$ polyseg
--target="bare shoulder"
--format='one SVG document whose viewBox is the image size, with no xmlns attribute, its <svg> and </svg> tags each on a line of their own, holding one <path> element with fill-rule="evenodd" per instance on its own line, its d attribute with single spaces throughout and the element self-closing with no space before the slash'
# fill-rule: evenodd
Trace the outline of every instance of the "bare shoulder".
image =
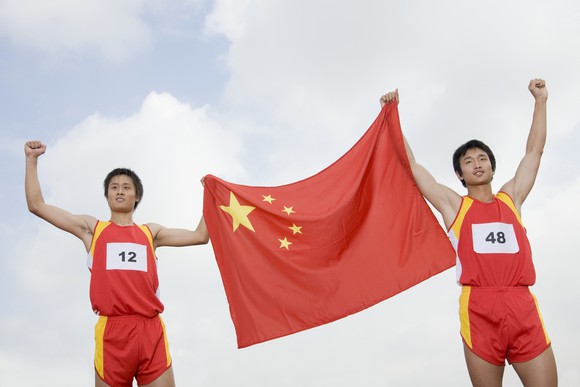
<svg viewBox="0 0 580 387">
<path fill-rule="evenodd" d="M 518 194 L 516 187 L 515 178 L 512 178 L 501 187 L 500 191 L 508 195 L 511 199 L 519 215 L 521 215 L 521 209 L 524 201 L 527 196 L 527 194 L 524 196 Z"/>
<path fill-rule="evenodd" d="M 500 189 L 500 192 L 503 192 L 507 194 L 511 197 L 513 198 L 514 196 L 514 186 L 515 188 L 514 178 L 512 178 L 504 184 L 502 186 Z"/>
<path fill-rule="evenodd" d="M 145 224 L 149 229 L 151 232 L 154 239 L 156 238 L 160 231 L 167 228 L 157 223 L 150 222 Z"/>
</svg>

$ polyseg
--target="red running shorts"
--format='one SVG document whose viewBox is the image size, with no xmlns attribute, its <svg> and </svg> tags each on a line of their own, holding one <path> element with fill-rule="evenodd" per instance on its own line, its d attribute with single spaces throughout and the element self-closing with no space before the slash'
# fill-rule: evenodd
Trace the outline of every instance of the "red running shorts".
<svg viewBox="0 0 580 387">
<path fill-rule="evenodd" d="M 465 343 L 476 355 L 490 363 L 500 366 L 508 363 L 529 361 L 541 354 L 550 346 L 550 340 L 547 335 L 535 296 L 530 291 L 528 287 L 491 288 L 463 286 L 460 298 L 460 305 L 461 335 Z"/>
<path fill-rule="evenodd" d="M 135 377 L 139 385 L 148 384 L 160 377 L 171 365 L 171 360 L 163 321 L 159 315 L 152 318 L 148 318 L 140 316 L 100 316 L 95 328 L 95 369 L 100 378 L 110 385 L 131 387 Z"/>
</svg>

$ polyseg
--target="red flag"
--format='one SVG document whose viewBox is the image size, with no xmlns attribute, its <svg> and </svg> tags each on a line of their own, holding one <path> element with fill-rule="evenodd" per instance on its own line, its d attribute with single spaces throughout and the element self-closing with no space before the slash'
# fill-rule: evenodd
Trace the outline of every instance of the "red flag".
<svg viewBox="0 0 580 387">
<path fill-rule="evenodd" d="M 404 147 L 396 104 L 388 104 L 360 140 L 336 162 L 316 175 L 292 184 L 274 187 L 258 187 L 233 184 L 211 175 L 205 177 L 204 215 L 223 282 L 240 348 L 283 336 L 334 321 L 374 305 L 454 265 L 455 253 L 446 235 L 415 185 Z"/>
</svg>

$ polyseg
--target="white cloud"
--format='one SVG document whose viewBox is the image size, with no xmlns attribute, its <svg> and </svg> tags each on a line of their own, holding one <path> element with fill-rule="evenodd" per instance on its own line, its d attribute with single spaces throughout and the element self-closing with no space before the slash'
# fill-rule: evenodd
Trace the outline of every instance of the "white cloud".
<svg viewBox="0 0 580 387">
<path fill-rule="evenodd" d="M 51 1 L 33 0 L 0 0 L 0 36 L 5 36 L 16 46 L 28 46 L 56 57 L 64 56 L 68 58 L 80 55 L 92 57 L 107 63 L 116 63 L 123 62 L 144 51 L 149 50 L 154 43 L 156 25 L 152 21 L 156 19 L 161 22 L 164 29 L 170 29 L 177 24 L 187 23 L 200 11 L 205 0 L 125 0 L 121 1 L 109 0 L 55 0 Z"/>
<path fill-rule="evenodd" d="M 121 61 L 146 48 L 151 42 L 151 31 L 139 14 L 146 0 L 115 1 L 111 0 L 90 0 L 86 1 L 64 0 L 47 1 L 29 0 L 1 0 L 0 5 L 0 34 L 7 36 L 15 44 L 29 46 L 42 51 L 57 54 L 83 53 L 88 54 L 95 51 L 104 57 L 106 61 Z"/>
<path fill-rule="evenodd" d="M 212 13 L 206 17 L 205 28 L 207 35 L 218 34 L 226 36 L 229 40 L 233 41 L 239 39 L 245 34 L 246 22 L 246 11 L 252 0 L 219 0 L 214 2 L 214 8 Z"/>
</svg>

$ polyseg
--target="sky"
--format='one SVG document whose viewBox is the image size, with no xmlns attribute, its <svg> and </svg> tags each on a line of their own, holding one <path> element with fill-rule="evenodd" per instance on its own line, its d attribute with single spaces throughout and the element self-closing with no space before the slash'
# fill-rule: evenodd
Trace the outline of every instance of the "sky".
<svg viewBox="0 0 580 387">
<path fill-rule="evenodd" d="M 358 140 L 378 115 L 380 94 L 399 88 L 401 125 L 417 159 L 442 183 L 465 194 L 450 165 L 454 148 L 473 137 L 484 141 L 494 150 L 498 166 L 494 181 L 495 190 L 512 177 L 524 151 L 534 103 L 527 87 L 530 78 L 545 78 L 548 89 L 548 139 L 536 184 L 521 211 L 531 242 L 537 274 L 536 294 L 555 352 L 561 386 L 580 386 L 580 325 L 579 292 L 575 285 L 580 266 L 574 242 L 578 232 L 580 184 L 577 149 L 580 144 L 580 49 L 580 3 L 571 0 L 466 2 L 458 0 L 429 1 L 219 0 L 53 0 L 0 0 L 0 200 L 0 244 L 4 250 L 0 263 L 0 386 L 92 386 L 95 318 L 88 299 L 89 276 L 82 242 L 28 213 L 24 195 L 24 141 L 41 139 L 48 147 L 39 161 L 39 175 L 46 201 L 71 212 L 109 219 L 101 184 L 108 171 L 120 165 L 134 169 L 144 182 L 145 196 L 134 216 L 136 223 L 156 222 L 171 227 L 195 228 L 201 215 L 203 190 L 199 178 L 209 173 L 235 183 L 266 186 L 286 184 L 311 176 L 335 161 Z M 460 386 L 469 384 L 459 332 L 458 299 L 460 291 L 452 268 L 382 303 L 338 321 L 286 337 L 239 350 L 211 243 L 203 246 L 158 249 L 161 294 L 176 380 L 181 386 Z M 512 367 L 506 367 L 504 386 L 521 385 Z"/>
</svg>

